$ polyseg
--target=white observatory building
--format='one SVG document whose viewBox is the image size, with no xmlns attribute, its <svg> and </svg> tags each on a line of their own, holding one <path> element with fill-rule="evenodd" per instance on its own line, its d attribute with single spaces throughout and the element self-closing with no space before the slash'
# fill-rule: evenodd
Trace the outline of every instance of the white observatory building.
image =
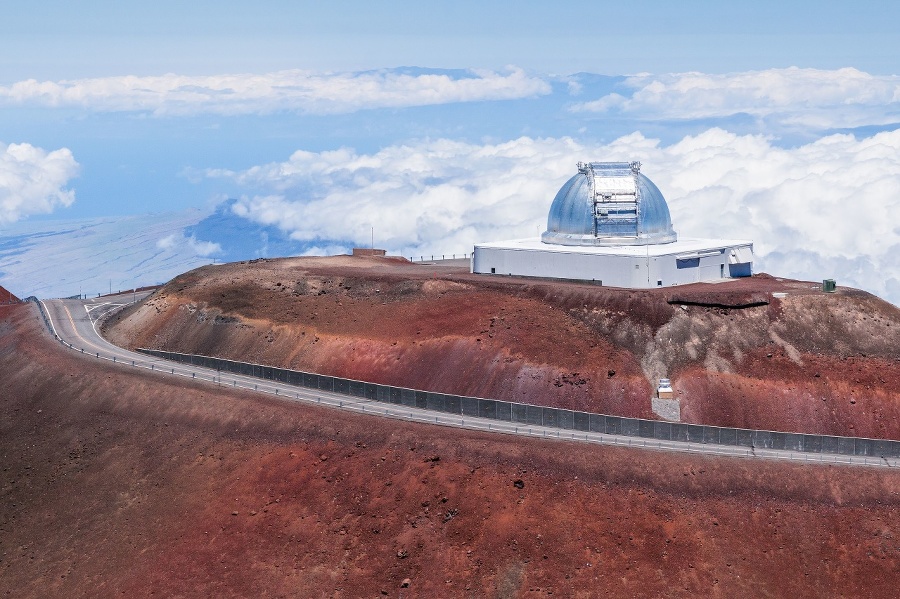
<svg viewBox="0 0 900 599">
<path fill-rule="evenodd" d="M 737 240 L 679 238 L 673 228 L 667 203 L 656 185 L 640 172 L 640 162 L 578 162 L 578 172 L 561 187 L 550 207 L 546 231 L 538 238 L 476 244 L 472 255 L 471 272 L 476 273 L 564 279 L 591 282 L 608 286 L 645 289 L 699 282 L 712 282 L 752 275 L 753 241 Z"/>
</svg>

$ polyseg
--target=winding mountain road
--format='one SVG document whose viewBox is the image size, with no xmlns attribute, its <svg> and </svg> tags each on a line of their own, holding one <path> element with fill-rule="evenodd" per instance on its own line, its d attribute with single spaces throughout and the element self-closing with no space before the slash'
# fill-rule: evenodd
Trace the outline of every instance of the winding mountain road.
<svg viewBox="0 0 900 599">
<path fill-rule="evenodd" d="M 782 460 L 813 464 L 835 464 L 900 468 L 900 459 L 797 452 L 785 450 L 753 448 L 640 438 L 591 432 L 574 431 L 458 415 L 380 402 L 343 394 L 299 387 L 239 374 L 225 373 L 202 367 L 177 363 L 130 351 L 112 344 L 100 335 L 97 329 L 98 321 L 126 305 L 143 299 L 151 292 L 141 292 L 83 300 L 71 299 L 41 300 L 41 304 L 49 320 L 51 331 L 60 342 L 77 352 L 113 362 L 128 368 L 141 368 L 157 372 L 162 376 L 183 377 L 207 382 L 212 385 L 246 389 L 277 396 L 286 400 L 324 405 L 371 415 L 453 427 L 566 441 L 594 443 L 667 451 L 676 451 L 709 455 Z"/>
</svg>

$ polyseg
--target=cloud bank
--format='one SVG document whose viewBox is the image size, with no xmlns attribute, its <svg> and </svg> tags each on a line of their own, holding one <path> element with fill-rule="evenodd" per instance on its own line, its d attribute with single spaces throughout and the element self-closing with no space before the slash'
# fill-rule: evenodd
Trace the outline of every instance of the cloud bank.
<svg viewBox="0 0 900 599">
<path fill-rule="evenodd" d="M 510 235 L 533 235 L 546 214 L 546 197 L 551 198 L 574 163 L 572 157 L 578 154 L 580 146 L 570 139 L 520 139 L 501 144 L 481 145 L 445 140 L 388 147 L 374 154 L 358 154 L 348 148 L 320 153 L 297 151 L 286 162 L 259 166 L 240 172 L 213 170 L 206 172 L 209 177 L 229 178 L 244 187 L 265 192 L 241 198 L 231 209 L 236 214 L 262 224 L 277 226 L 299 241 L 367 241 L 374 226 L 376 243 L 407 254 L 470 252 L 473 242 Z"/>
<path fill-rule="evenodd" d="M 0 87 L 0 105 L 37 105 L 49 107 L 73 107 L 100 112 L 136 111 L 162 115 L 189 115 L 208 113 L 225 115 L 262 114 L 283 111 L 317 114 L 347 113 L 369 108 L 404 107 L 452 103 L 521 98 L 550 93 L 550 85 L 543 79 L 527 75 L 522 69 L 511 68 L 504 72 L 468 71 L 461 75 L 438 72 L 409 73 L 396 70 L 387 70 L 351 73 L 319 73 L 297 70 L 289 70 L 259 75 L 249 74 L 193 76 L 171 74 L 144 77 L 125 76 L 55 81 L 26 80 Z"/>
<path fill-rule="evenodd" d="M 593 77 L 586 73 L 565 77 L 531 74 L 513 66 L 501 71 L 469 70 L 386 69 L 360 72 L 321 72 L 290 70 L 259 74 L 121 76 L 53 81 L 24 80 L 0 87 L 0 107 L 71 108 L 99 113 L 134 112 L 165 116 L 193 116 L 205 114 L 228 116 L 289 112 L 311 115 L 345 114 L 373 108 L 403 108 L 432 105 L 545 97 L 547 111 L 581 115 L 600 115 L 629 120 L 719 120 L 748 115 L 764 126 L 817 131 L 900 123 L 900 76 L 875 76 L 853 68 L 830 70 L 790 68 L 720 74 L 699 73 L 641 74 L 627 77 L 614 92 L 592 99 L 583 99 Z"/>
<path fill-rule="evenodd" d="M 388 147 L 368 155 L 346 149 L 317 153 L 297 151 L 285 162 L 258 166 L 242 171 L 209 170 L 206 176 L 230 179 L 247 191 L 233 206 L 234 213 L 258 223 L 277 226 L 299 240 L 320 245 L 367 243 L 373 226 L 377 245 L 408 256 L 470 252 L 474 242 L 533 236 L 544 229 L 548 207 L 560 185 L 573 174 L 578 160 L 641 160 L 646 174 L 656 182 L 668 200 L 676 230 L 680 236 L 753 239 L 758 257 L 757 268 L 777 275 L 815 280 L 834 276 L 841 284 L 858 286 L 900 302 L 900 130 L 859 139 L 851 135 L 832 135 L 796 148 L 779 148 L 764 136 L 738 135 L 716 128 L 665 146 L 636 132 L 605 145 L 590 145 L 567 138 L 534 139 L 525 137 L 504 143 L 480 145 L 446 140 L 426 141 Z"/>
<path fill-rule="evenodd" d="M 793 67 L 719 75 L 694 72 L 660 75 L 643 74 L 630 77 L 624 82 L 624 94 L 612 93 L 595 100 L 575 104 L 570 107 L 571 111 L 626 115 L 639 118 L 668 119 L 697 119 L 720 118 L 738 114 L 747 114 L 762 119 L 776 120 L 784 124 L 821 129 L 855 127 L 865 125 L 880 125 L 900 122 L 900 76 L 876 76 L 851 68 L 835 70 L 802 69 Z"/>
<path fill-rule="evenodd" d="M 204 258 L 214 256 L 223 252 L 220 243 L 198 240 L 194 235 L 186 236 L 183 231 L 171 234 L 159 239 L 156 243 L 156 247 L 161 250 L 182 253 Z"/>
<path fill-rule="evenodd" d="M 78 174 L 79 166 L 68 149 L 64 148 L 49 152 L 26 143 L 5 145 L 0 141 L 0 225 L 7 225 L 34 214 L 50 213 L 57 208 L 71 205 L 75 199 L 74 191 L 65 188 L 68 182 Z"/>
</svg>

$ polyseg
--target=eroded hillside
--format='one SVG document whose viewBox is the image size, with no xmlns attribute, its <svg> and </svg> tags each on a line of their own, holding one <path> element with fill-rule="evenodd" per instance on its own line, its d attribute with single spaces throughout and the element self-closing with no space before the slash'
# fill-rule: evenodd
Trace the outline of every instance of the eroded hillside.
<svg viewBox="0 0 900 599">
<path fill-rule="evenodd" d="M 892 469 L 854 468 L 660 452 L 522 438 L 402 422 L 290 402 L 109 363 L 65 349 L 48 335 L 33 304 L 0 309 L 0 595 L 14 597 L 417 597 L 798 596 L 895 596 L 900 568 L 897 522 L 900 515 L 900 478 Z"/>
<path fill-rule="evenodd" d="M 106 335 L 119 344 L 218 356 L 400 386 L 631 416 L 651 417 L 652 382 L 665 375 L 672 379 L 680 405 L 682 421 L 740 427 L 900 439 L 900 309 L 852 288 L 824 295 L 814 283 L 776 279 L 765 274 L 716 285 L 705 284 L 645 291 L 632 291 L 571 283 L 470 275 L 464 265 L 420 265 L 394 259 L 335 257 L 266 260 L 205 267 L 177 277 L 139 306 L 124 312 L 107 327 Z"/>
</svg>

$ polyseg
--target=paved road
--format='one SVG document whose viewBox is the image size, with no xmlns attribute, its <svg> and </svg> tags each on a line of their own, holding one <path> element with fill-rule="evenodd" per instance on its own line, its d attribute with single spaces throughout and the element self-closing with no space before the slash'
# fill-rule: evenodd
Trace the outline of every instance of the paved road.
<svg viewBox="0 0 900 599">
<path fill-rule="evenodd" d="M 107 341 L 97 331 L 97 321 L 133 301 L 140 301 L 151 292 L 81 300 L 41 300 L 50 320 L 51 328 L 59 340 L 77 352 L 117 363 L 129 368 L 142 368 L 166 375 L 206 381 L 214 385 L 246 389 L 277 396 L 288 400 L 319 404 L 379 416 L 433 424 L 524 436 L 650 449 L 735 457 L 790 460 L 794 462 L 887 467 L 900 468 L 900 459 L 824 454 L 659 440 L 588 432 L 561 430 L 556 428 L 510 423 L 474 417 L 464 417 L 435 411 L 379 402 L 331 392 L 303 388 L 249 376 L 222 372 L 197 366 L 176 363 L 123 349 Z"/>
</svg>

